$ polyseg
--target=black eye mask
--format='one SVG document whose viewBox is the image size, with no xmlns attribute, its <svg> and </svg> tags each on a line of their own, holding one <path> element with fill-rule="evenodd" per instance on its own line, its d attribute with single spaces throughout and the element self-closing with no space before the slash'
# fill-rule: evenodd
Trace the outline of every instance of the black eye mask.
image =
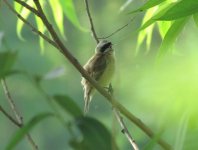
<svg viewBox="0 0 198 150">
<path fill-rule="evenodd" d="M 109 42 L 107 43 L 101 47 L 100 52 L 104 52 L 107 48 L 111 47 L 112 44 L 113 43 Z"/>
</svg>

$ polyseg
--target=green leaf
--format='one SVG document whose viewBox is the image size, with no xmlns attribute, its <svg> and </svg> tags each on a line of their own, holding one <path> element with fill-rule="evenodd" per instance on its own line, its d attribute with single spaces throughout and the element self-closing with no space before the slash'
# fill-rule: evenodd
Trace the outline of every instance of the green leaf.
<svg viewBox="0 0 198 150">
<path fill-rule="evenodd" d="M 176 4 L 174 3 L 171 3 L 167 4 L 163 7 L 162 7 L 159 9 L 158 10 L 153 17 L 143 24 L 140 28 L 140 29 L 137 30 L 140 31 L 148 27 L 152 24 L 157 21 L 157 19 L 161 17 L 162 15 L 163 17 L 163 13 L 164 14 L 171 8 Z"/>
<path fill-rule="evenodd" d="M 10 150 L 14 148 L 23 138 L 27 133 L 29 133 L 32 128 L 43 120 L 49 117 L 51 117 L 55 115 L 51 113 L 42 113 L 40 114 L 39 114 L 33 117 L 30 121 L 17 131 L 10 141 L 8 145 L 7 146 L 6 150 Z"/>
<path fill-rule="evenodd" d="M 157 23 L 160 35 L 162 38 L 163 39 L 171 25 L 172 24 L 171 21 L 158 21 Z"/>
<path fill-rule="evenodd" d="M 41 18 L 35 15 L 35 18 L 38 30 L 42 33 L 44 34 L 46 32 L 46 28 L 41 19 L 39 19 Z M 41 53 L 44 53 L 44 41 L 45 41 L 40 35 L 39 37 L 39 42 L 41 50 Z M 45 1 L 43 0 L 41 0 L 40 3 L 42 8 L 46 8 L 43 6 L 45 5 Z"/>
<path fill-rule="evenodd" d="M 87 150 L 111 150 L 112 148 L 112 140 L 110 132 L 109 132 L 105 126 L 95 119 L 88 117 L 81 117 L 76 119 L 76 124 L 79 129 L 81 132 L 83 136 L 83 140 L 79 143 L 78 144 L 82 147 Z"/>
<path fill-rule="evenodd" d="M 136 56 L 139 50 L 140 45 L 144 42 L 144 39 L 146 39 L 147 52 L 149 50 L 151 42 L 153 29 L 154 27 L 154 25 L 153 25 L 149 26 L 149 27 L 145 29 L 140 31 L 138 35 L 137 45 L 136 52 Z M 153 14 L 156 10 L 155 8 L 152 8 L 148 10 L 145 15 L 143 19 L 142 25 L 143 24 L 151 18 Z"/>
<path fill-rule="evenodd" d="M 193 17 L 194 21 L 198 28 L 198 13 L 194 14 Z"/>
<path fill-rule="evenodd" d="M 0 79 L 4 77 L 9 74 L 10 74 L 12 66 L 13 66 L 16 60 L 17 56 L 17 52 L 1 52 L 0 55 Z"/>
<path fill-rule="evenodd" d="M 73 99 L 68 96 L 64 95 L 55 95 L 54 98 L 57 103 L 58 104 L 67 112 L 74 117 L 82 116 L 83 114 L 83 113 L 76 103 L 75 103 Z"/>
<path fill-rule="evenodd" d="M 63 10 L 61 5 L 59 1 L 60 0 L 49 0 L 49 5 L 50 3 L 51 7 L 53 13 L 54 19 L 59 30 L 63 38 L 66 39 L 66 37 L 64 33 L 64 21 Z"/>
<path fill-rule="evenodd" d="M 46 29 L 42 21 L 39 17 L 35 16 L 35 18 L 38 30 L 42 33 L 44 34 L 46 30 Z M 39 42 L 41 49 L 42 54 L 44 51 L 44 39 L 43 38 L 39 36 Z"/>
<path fill-rule="evenodd" d="M 198 1 L 196 0 L 182 0 L 178 2 L 164 14 L 160 17 L 159 16 L 158 20 L 174 20 L 184 17 L 188 17 L 186 16 L 192 15 L 198 12 Z"/>
<path fill-rule="evenodd" d="M 131 12 L 128 13 L 134 13 L 140 11 L 144 11 L 155 6 L 160 4 L 165 1 L 167 0 L 148 0 L 144 5 L 137 9 Z"/>
<path fill-rule="evenodd" d="M 63 11 L 65 15 L 71 23 L 79 29 L 83 31 L 88 31 L 85 29 L 81 26 L 77 16 L 75 8 L 73 2 L 73 0 L 59 0 L 60 3 L 62 7 Z"/>
<path fill-rule="evenodd" d="M 20 39 L 23 40 L 24 40 L 21 34 L 22 29 L 24 25 L 24 23 L 25 22 L 21 21 L 21 19 L 17 19 L 17 26 L 16 24 L 17 28 L 16 31 L 17 29 L 17 34 Z M 27 19 L 30 14 L 30 11 L 24 7 L 23 6 L 20 12 L 20 15 L 25 19 Z M 26 3 L 31 6 L 33 6 L 34 3 L 33 0 L 28 0 Z"/>
<path fill-rule="evenodd" d="M 23 6 L 18 3 L 14 1 L 14 9 L 19 13 L 21 11 L 22 7 Z"/>
<path fill-rule="evenodd" d="M 174 21 L 174 22 L 169 29 L 166 34 L 163 40 L 159 51 L 159 55 L 158 56 L 160 57 L 167 52 L 168 52 L 173 45 L 175 43 L 178 36 L 180 34 L 186 23 L 189 19 L 190 18 L 183 18 L 185 19 L 181 19 Z"/>
</svg>

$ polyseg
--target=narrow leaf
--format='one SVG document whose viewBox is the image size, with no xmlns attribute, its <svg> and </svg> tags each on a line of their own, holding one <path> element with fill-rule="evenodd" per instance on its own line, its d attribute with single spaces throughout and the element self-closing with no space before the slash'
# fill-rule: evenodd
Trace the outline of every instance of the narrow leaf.
<svg viewBox="0 0 198 150">
<path fill-rule="evenodd" d="M 46 30 L 46 29 L 41 19 L 36 16 L 35 17 L 35 18 L 38 30 L 42 33 L 44 34 Z M 44 39 L 43 38 L 39 36 L 39 43 L 41 48 L 41 52 L 44 53 Z"/>
<path fill-rule="evenodd" d="M 73 99 L 68 96 L 64 95 L 55 95 L 54 98 L 57 103 L 58 104 L 68 113 L 74 117 L 82 116 L 83 114 L 81 110 L 78 106 L 74 101 Z"/>
<path fill-rule="evenodd" d="M 14 1 L 14 9 L 19 13 L 21 11 L 22 7 L 23 6 L 18 3 Z"/>
<path fill-rule="evenodd" d="M 175 5 L 175 3 L 171 3 L 166 5 L 164 6 L 166 7 L 163 7 L 156 12 L 154 16 L 142 25 L 138 31 L 142 30 L 148 27 L 152 24 L 157 21 L 157 19 L 161 17 L 162 15 L 163 17 L 163 13 L 164 14 L 171 8 Z"/>
<path fill-rule="evenodd" d="M 148 0 L 144 5 L 137 9 L 131 12 L 128 13 L 134 13 L 140 11 L 144 11 L 155 6 L 160 4 L 165 1 L 167 0 Z"/>
<path fill-rule="evenodd" d="M 53 13 L 54 19 L 59 30 L 63 38 L 66 39 L 64 32 L 64 21 L 63 10 L 61 5 L 59 1 L 60 0 L 53 1 L 55 0 L 49 0 L 49 5 L 50 3 L 51 7 Z"/>
<path fill-rule="evenodd" d="M 138 35 L 137 45 L 136 52 L 136 56 L 139 50 L 140 45 L 143 43 L 144 39 L 146 39 L 147 52 L 149 50 L 151 42 L 152 37 L 152 33 L 154 26 L 155 25 L 153 25 L 149 26 L 149 27 L 145 29 L 140 31 Z M 152 8 L 148 10 L 145 15 L 143 19 L 142 25 L 143 24 L 149 20 L 152 16 L 153 14 L 156 10 L 156 8 Z"/>
<path fill-rule="evenodd" d="M 65 15 L 72 24 L 82 31 L 88 31 L 85 29 L 81 26 L 77 16 L 75 8 L 73 2 L 73 0 L 59 0 L 62 7 L 63 11 Z"/>
<path fill-rule="evenodd" d="M 6 150 L 12 150 L 23 138 L 27 133 L 29 133 L 32 128 L 43 120 L 49 117 L 55 116 L 51 113 L 42 113 L 40 114 L 39 114 L 32 118 L 28 123 L 18 130 L 12 138 L 7 147 Z"/>
<path fill-rule="evenodd" d="M 194 21 L 198 28 L 198 13 L 194 14 L 193 17 Z"/>
<path fill-rule="evenodd" d="M 185 19 L 180 19 L 175 21 L 171 26 L 165 36 L 162 42 L 159 52 L 159 57 L 161 56 L 170 50 L 170 49 L 176 41 L 176 40 L 178 36 L 181 32 L 189 18 L 183 18 Z"/>
<path fill-rule="evenodd" d="M 19 19 L 17 19 L 17 27 L 16 31 L 17 29 L 17 34 L 20 39 L 23 40 L 24 40 L 21 34 L 23 26 L 24 26 L 24 22 Z M 20 12 L 20 15 L 23 16 L 24 19 L 27 19 L 30 14 L 30 11 L 24 7 L 23 6 Z M 34 4 L 33 0 L 28 0 L 26 3 L 31 6 L 35 5 Z"/>
<path fill-rule="evenodd" d="M 85 148 L 83 149 L 90 150 L 111 150 L 112 148 L 112 140 L 110 132 L 109 132 L 105 126 L 98 121 L 92 118 L 88 117 L 81 117 L 76 119 L 76 124 L 81 132 L 83 136 L 83 139 L 81 143 L 80 144 Z"/>
<path fill-rule="evenodd" d="M 17 57 L 17 53 L 15 52 L 1 52 L 0 55 L 0 78 L 2 78 L 9 74 L 11 71 L 11 69 L 15 62 Z"/>
<path fill-rule="evenodd" d="M 157 23 L 160 35 L 162 38 L 163 40 L 164 37 L 171 25 L 171 21 L 158 21 Z"/>
<path fill-rule="evenodd" d="M 178 2 L 164 14 L 160 17 L 159 16 L 158 20 L 174 20 L 184 17 L 191 15 L 192 15 L 198 12 L 198 1 L 196 0 L 182 0 Z"/>
<path fill-rule="evenodd" d="M 46 30 L 46 28 L 42 21 L 39 17 L 35 15 L 35 18 L 38 30 L 42 33 L 44 34 Z M 44 42 L 45 40 L 41 37 L 39 35 L 39 42 L 41 50 L 41 53 L 44 53 Z M 44 7 L 45 9 L 44 4 L 45 6 L 45 1 L 43 0 L 41 0 L 40 3 L 43 9 Z"/>
</svg>

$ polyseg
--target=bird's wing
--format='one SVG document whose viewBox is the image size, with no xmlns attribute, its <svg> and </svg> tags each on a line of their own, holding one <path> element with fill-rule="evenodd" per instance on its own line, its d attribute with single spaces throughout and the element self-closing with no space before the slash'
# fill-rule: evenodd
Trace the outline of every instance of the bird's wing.
<svg viewBox="0 0 198 150">
<path fill-rule="evenodd" d="M 106 59 L 104 55 L 96 55 L 90 59 L 87 64 L 87 65 L 84 66 L 85 70 L 89 73 L 91 77 L 95 79 L 97 82 L 102 75 L 106 68 L 107 63 Z"/>
</svg>

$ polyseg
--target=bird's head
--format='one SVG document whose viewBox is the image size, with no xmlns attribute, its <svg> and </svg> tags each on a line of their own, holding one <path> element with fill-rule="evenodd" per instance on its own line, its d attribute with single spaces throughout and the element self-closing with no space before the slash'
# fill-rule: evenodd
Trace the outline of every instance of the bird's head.
<svg viewBox="0 0 198 150">
<path fill-rule="evenodd" d="M 97 52 L 95 53 L 100 53 L 105 54 L 106 53 L 113 52 L 112 45 L 112 43 L 106 40 L 101 40 L 97 45 L 95 51 Z"/>
</svg>

